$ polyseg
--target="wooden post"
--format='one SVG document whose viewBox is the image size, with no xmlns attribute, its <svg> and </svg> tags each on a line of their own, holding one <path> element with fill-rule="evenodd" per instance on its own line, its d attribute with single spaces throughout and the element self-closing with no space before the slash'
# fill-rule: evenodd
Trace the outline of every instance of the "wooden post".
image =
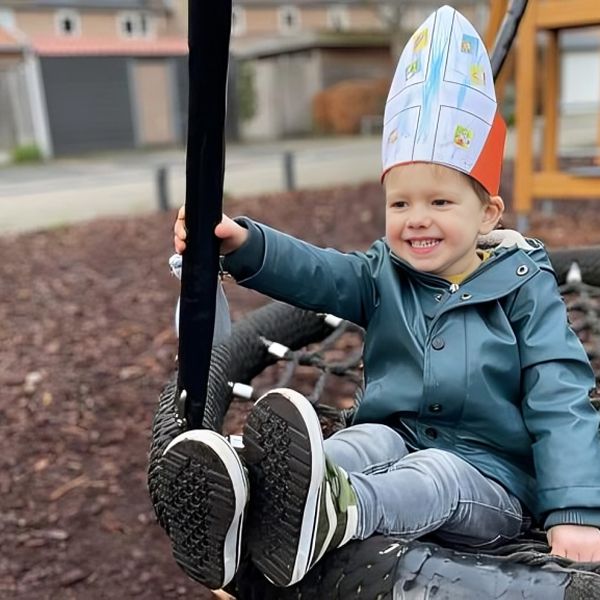
<svg viewBox="0 0 600 600">
<path fill-rule="evenodd" d="M 516 105 L 515 149 L 514 170 L 514 209 L 518 217 L 526 219 L 531 210 L 532 205 L 533 181 L 533 150 L 532 141 L 534 130 L 536 83 L 536 35 L 535 18 L 537 7 L 537 0 L 530 0 L 519 29 L 518 44 L 518 59 L 516 67 L 516 84 L 517 88 Z"/>
<path fill-rule="evenodd" d="M 488 22 L 485 37 L 485 43 L 489 53 L 491 51 L 496 37 L 507 9 L 508 0 L 489 0 L 490 10 Z"/>
<path fill-rule="evenodd" d="M 600 165 L 600 113 L 599 115 L 597 125 L 597 139 L 596 152 L 595 156 L 594 161 L 596 165 Z M 600 112 L 600 107 L 599 109 L 599 114 Z"/>
<path fill-rule="evenodd" d="M 544 127 L 543 148 L 543 171 L 550 172 L 558 171 L 558 128 L 559 110 L 558 112 L 560 79 L 559 58 L 559 41 L 558 30 L 550 30 L 547 32 L 548 40 L 545 59 L 543 85 L 542 87 L 543 101 Z"/>
<path fill-rule="evenodd" d="M 490 13 L 485 38 L 485 43 L 489 53 L 492 49 L 497 35 L 508 7 L 508 0 L 490 0 Z M 498 103 L 502 105 L 502 100 L 507 82 L 514 69 L 514 48 L 511 49 L 505 63 L 495 80 L 495 90 Z"/>
</svg>

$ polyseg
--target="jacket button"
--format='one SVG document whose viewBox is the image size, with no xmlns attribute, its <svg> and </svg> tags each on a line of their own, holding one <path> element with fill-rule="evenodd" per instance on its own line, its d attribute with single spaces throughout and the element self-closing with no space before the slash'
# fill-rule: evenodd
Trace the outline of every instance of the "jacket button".
<svg viewBox="0 0 600 600">
<path fill-rule="evenodd" d="M 429 411 L 435 413 L 441 412 L 442 410 L 442 405 L 438 403 L 434 403 L 436 404 L 431 404 L 428 408 Z"/>
<path fill-rule="evenodd" d="M 436 350 L 440 350 L 444 348 L 445 344 L 444 340 L 439 337 L 437 337 L 433 339 L 432 343 L 432 347 Z"/>
<path fill-rule="evenodd" d="M 433 428 L 427 428 L 424 433 L 425 433 L 426 436 L 432 439 L 436 439 L 438 435 L 437 431 Z"/>
</svg>

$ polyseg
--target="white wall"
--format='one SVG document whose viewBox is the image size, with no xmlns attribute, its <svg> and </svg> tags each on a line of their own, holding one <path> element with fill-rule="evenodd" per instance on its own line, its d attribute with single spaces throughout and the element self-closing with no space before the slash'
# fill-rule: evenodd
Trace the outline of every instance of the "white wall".
<svg viewBox="0 0 600 600">
<path fill-rule="evenodd" d="M 280 126 L 277 112 L 276 65 L 274 59 L 252 60 L 253 82 L 253 87 L 255 94 L 255 115 L 249 120 L 240 122 L 240 137 L 245 140 L 260 140 L 277 139 Z"/>
<path fill-rule="evenodd" d="M 251 120 L 241 123 L 240 130 L 242 140 L 274 140 L 285 136 L 309 133 L 312 129 L 312 101 L 316 93 L 322 88 L 319 51 L 307 51 L 301 53 L 282 55 L 275 57 L 253 60 L 254 80 L 254 88 L 256 95 L 256 114 Z"/>
<path fill-rule="evenodd" d="M 563 114 L 572 114 L 593 113 L 600 110 L 600 52 L 587 50 L 569 50 L 562 53 L 561 62 L 561 109 Z"/>
</svg>

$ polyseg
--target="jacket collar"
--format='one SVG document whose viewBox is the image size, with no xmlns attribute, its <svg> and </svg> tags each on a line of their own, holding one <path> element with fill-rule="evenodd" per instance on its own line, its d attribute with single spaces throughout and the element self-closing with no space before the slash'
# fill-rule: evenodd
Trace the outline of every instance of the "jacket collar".
<svg viewBox="0 0 600 600">
<path fill-rule="evenodd" d="M 449 301 L 448 305 L 454 305 L 460 300 L 461 305 L 498 299 L 505 296 L 517 289 L 539 272 L 543 265 L 538 264 L 531 252 L 517 246 L 510 247 L 496 247 L 489 258 L 485 261 L 459 285 L 452 284 L 445 279 L 436 275 L 417 270 L 404 260 L 399 258 L 390 250 L 390 259 L 397 268 L 405 272 L 414 280 L 422 285 L 429 287 L 434 286 L 449 293 L 456 301 Z"/>
</svg>

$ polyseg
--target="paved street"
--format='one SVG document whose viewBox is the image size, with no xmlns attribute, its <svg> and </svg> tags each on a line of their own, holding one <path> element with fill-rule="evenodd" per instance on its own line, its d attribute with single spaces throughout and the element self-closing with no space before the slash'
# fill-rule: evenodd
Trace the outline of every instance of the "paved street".
<svg viewBox="0 0 600 600">
<path fill-rule="evenodd" d="M 181 150 L 115 153 L 55 160 L 46 164 L 31 166 L 9 166 L 0 168 L 0 234 L 42 229 L 100 217 L 149 213 L 159 209 L 156 179 L 157 169 L 166 165 L 168 174 L 168 197 L 172 208 L 181 205 L 185 197 L 185 153 Z M 342 138 L 307 139 L 258 144 L 232 144 L 228 146 L 224 192 L 231 197 L 281 191 L 286 185 L 284 154 L 288 151 L 293 152 L 295 184 L 299 188 L 321 187 L 378 180 L 380 172 L 380 135 Z M 596 145 L 597 118 L 582 116 L 564 120 L 560 132 L 561 153 L 592 152 Z M 506 152 L 507 159 L 514 157 L 514 138 L 509 134 Z M 536 138 L 538 147 L 541 139 L 538 131 Z"/>
</svg>

